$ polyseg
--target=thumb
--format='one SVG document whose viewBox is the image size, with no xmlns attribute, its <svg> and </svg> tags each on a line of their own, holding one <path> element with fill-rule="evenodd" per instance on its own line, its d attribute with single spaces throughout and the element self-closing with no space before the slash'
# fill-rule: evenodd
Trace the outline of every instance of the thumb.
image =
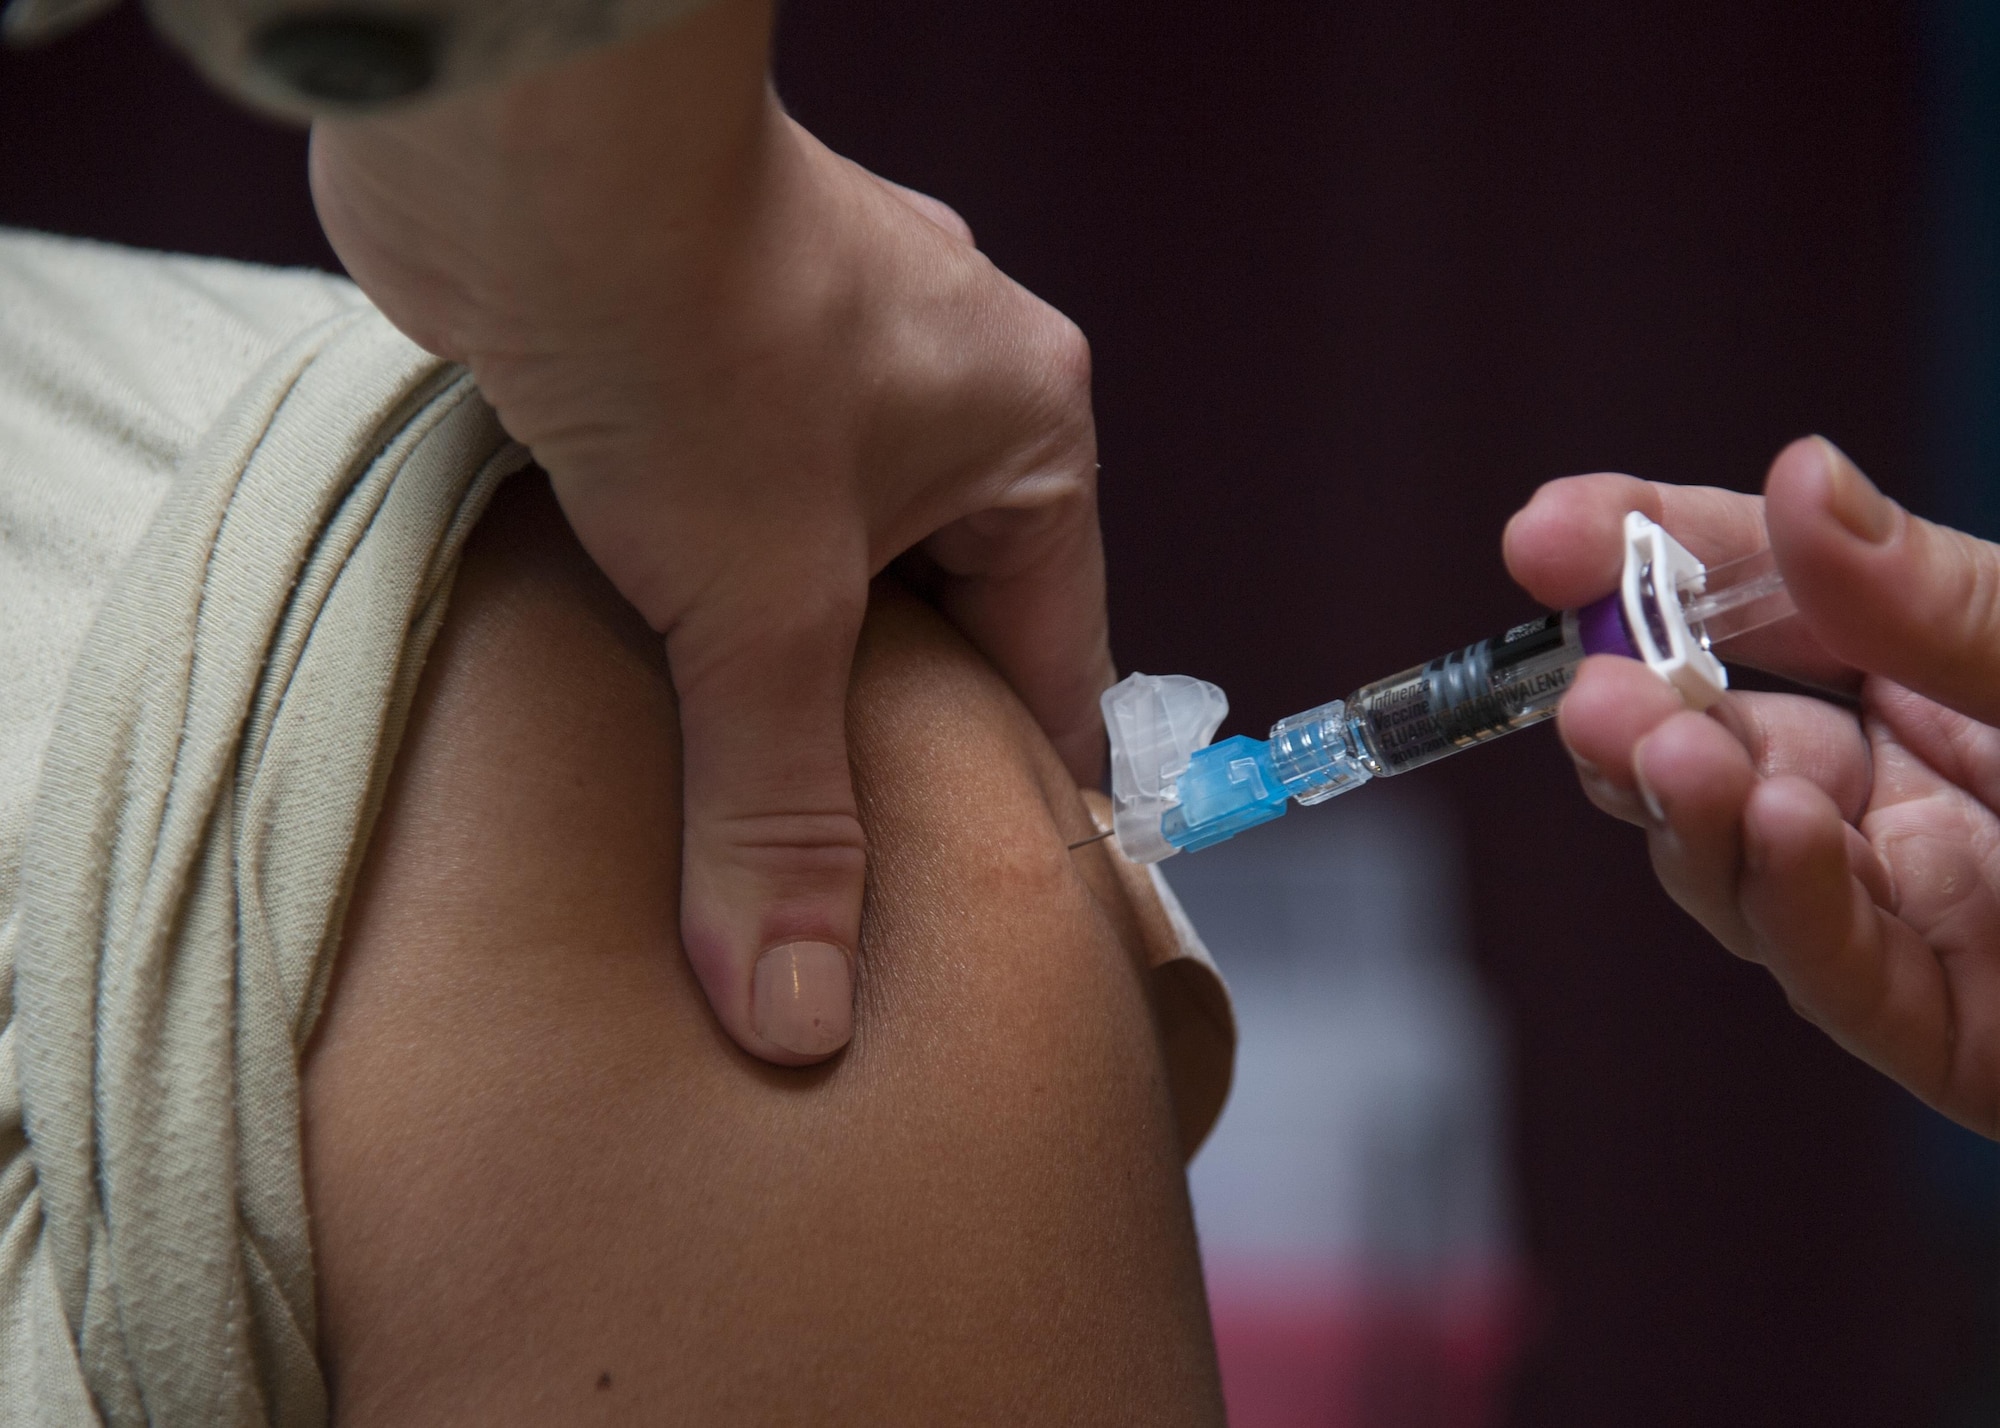
<svg viewBox="0 0 2000 1428">
<path fill-rule="evenodd" d="M 1802 617 L 1825 648 L 1858 670 L 1881 675 L 1984 723 L 2000 722 L 2000 547 L 1911 515 L 1880 492 L 1838 448 L 1821 437 L 1797 440 L 1780 455 L 1767 478 L 1765 515 L 1772 548 Z"/>
<path fill-rule="evenodd" d="M 848 765 L 844 712 L 851 664 L 866 601 L 865 586 L 832 590 L 767 574 L 752 590 L 717 592 L 676 623 L 666 641 L 682 722 L 684 827 L 681 926 L 684 948 L 722 1026 L 747 1052 L 783 1065 L 820 1061 L 846 1045 L 851 1033 L 865 849 Z"/>
</svg>

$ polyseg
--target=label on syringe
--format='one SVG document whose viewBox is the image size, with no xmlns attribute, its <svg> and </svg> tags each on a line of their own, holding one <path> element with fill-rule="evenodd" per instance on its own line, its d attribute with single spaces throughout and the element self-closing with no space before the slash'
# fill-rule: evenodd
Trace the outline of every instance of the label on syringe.
<svg viewBox="0 0 2000 1428">
<path fill-rule="evenodd" d="M 1365 688 L 1350 704 L 1379 773 L 1398 773 L 1549 716 L 1583 654 L 1571 622 L 1560 613 L 1517 625 L 1497 639 L 1481 642 Z"/>
<path fill-rule="evenodd" d="M 1514 626 L 1497 640 L 1488 642 L 1491 652 L 1491 668 L 1497 673 L 1534 656 L 1559 647 L 1564 643 L 1563 613 L 1557 612 Z"/>
</svg>

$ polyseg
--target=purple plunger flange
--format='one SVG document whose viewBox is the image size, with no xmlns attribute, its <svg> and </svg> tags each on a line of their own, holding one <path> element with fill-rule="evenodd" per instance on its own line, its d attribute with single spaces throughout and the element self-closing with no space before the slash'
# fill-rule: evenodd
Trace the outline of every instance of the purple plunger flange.
<svg viewBox="0 0 2000 1428">
<path fill-rule="evenodd" d="M 1641 655 L 1631 639 L 1624 616 L 1621 596 L 1615 592 L 1578 609 L 1578 630 L 1580 641 L 1587 654 L 1613 654 L 1640 660 Z"/>
</svg>

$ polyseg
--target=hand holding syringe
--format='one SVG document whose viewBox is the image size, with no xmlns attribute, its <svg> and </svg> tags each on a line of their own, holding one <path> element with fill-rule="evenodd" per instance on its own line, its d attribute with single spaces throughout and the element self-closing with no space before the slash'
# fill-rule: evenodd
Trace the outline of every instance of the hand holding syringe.
<svg viewBox="0 0 2000 1428">
<path fill-rule="evenodd" d="M 1683 577 L 1652 581 L 1651 609 L 1665 621 L 1679 612 L 1694 648 L 1738 638 L 1741 662 L 1855 696 L 1839 704 L 1797 694 L 1739 693 L 1722 702 L 1695 660 L 1663 680 L 1632 659 L 1596 659 L 1575 674 L 1574 653 L 1565 656 L 1561 730 L 1589 797 L 1609 814 L 1644 829 L 1660 884 L 1728 949 L 1769 969 L 1799 1013 L 1940 1111 L 1989 1136 L 2000 1135 L 2000 547 L 1914 517 L 1888 500 L 1829 442 L 1797 441 L 1774 463 L 1763 497 L 1599 475 L 1550 482 L 1508 526 L 1508 569 L 1536 597 L 1554 606 L 1596 596 L 1631 549 L 1626 512 L 1643 510 L 1718 559 L 1692 592 Z M 1450 751 L 1548 716 L 1556 701 L 1536 698 L 1448 741 Z M 1217 690 L 1204 727 L 1187 722 L 1184 766 L 1165 791 L 1201 793 L 1186 776 L 1225 707 Z M 1196 708 L 1185 680 L 1151 711 L 1186 722 Z M 1642 607 L 1626 632 L 1636 654 L 1655 629 Z M 1578 644 L 1591 649 L 1588 604 L 1575 611 Z M 1129 791 L 1143 766 L 1126 761 L 1118 772 Z M 1284 794 L 1242 826 L 1283 810 Z M 1796 618 L 1752 636 L 1795 605 Z"/>
<path fill-rule="evenodd" d="M 1145 863 L 1204 848 L 1285 814 L 1289 803 L 1316 804 L 1377 778 L 1399 774 L 1552 717 L 1582 660 L 1593 654 L 1618 654 L 1643 661 L 1673 685 L 1693 708 L 1706 708 L 1728 687 L 1713 647 L 1791 615 L 1794 607 L 1769 549 L 1709 570 L 1654 522 L 1636 511 L 1625 518 L 1625 564 L 1619 590 L 1588 605 L 1519 624 L 1505 633 L 1363 687 L 1344 698 L 1281 720 L 1264 741 L 1242 736 L 1209 743 L 1229 706 L 1220 688 L 1185 676 L 1132 675 L 1102 696 L 1112 748 L 1115 833 L 1126 856 Z"/>
</svg>

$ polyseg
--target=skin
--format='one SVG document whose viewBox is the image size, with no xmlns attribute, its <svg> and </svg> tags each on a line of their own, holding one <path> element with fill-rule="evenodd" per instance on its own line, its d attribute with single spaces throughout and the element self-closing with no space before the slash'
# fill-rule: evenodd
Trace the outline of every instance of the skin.
<svg viewBox="0 0 2000 1428">
<path fill-rule="evenodd" d="M 870 868 L 853 1043 L 823 1067 L 784 1071 L 743 1053 L 718 1024 L 678 947 L 679 763 L 675 697 L 656 641 L 569 537 L 543 483 L 514 481 L 475 534 L 366 855 L 326 1008 L 305 1062 L 305 1141 L 320 1293 L 322 1354 L 339 1423 L 1221 1423 L 1220 1396 L 1171 1100 L 1133 905 L 1102 847 L 1066 851 L 1093 828 L 1066 768 L 1003 681 L 934 614 L 904 594 L 880 591 L 861 636 L 846 719 Z"/>
<path fill-rule="evenodd" d="M 1800 1014 L 1942 1112 L 1991 1137 L 2000 1131 L 2000 548 L 1912 516 L 1887 499 L 1828 441 L 1796 441 L 1772 465 L 1763 498 L 1596 474 L 1549 483 L 1508 525 L 1505 548 L 1510 571 L 1537 598 L 1555 607 L 1582 604 L 1616 584 L 1623 512 L 1644 510 L 1710 565 L 1771 545 L 1799 617 L 1730 645 L 1729 657 L 1845 696 L 1851 703 L 1788 694 L 1734 693 L 1706 715 L 1690 712 L 1664 683 L 1636 662 L 1607 657 L 1587 661 L 1560 711 L 1559 725 L 1587 793 L 1605 812 L 1646 829 L 1653 865 L 1665 889 L 1734 953 L 1767 966 Z"/>
<path fill-rule="evenodd" d="M 872 577 L 909 552 L 934 603 L 1014 686 L 1079 782 L 1097 779 L 1105 746 L 1094 700 L 1113 677 L 1107 646 L 1088 349 L 1077 328 L 996 270 L 949 207 L 880 179 L 828 151 L 783 113 L 769 86 L 770 0 L 717 0 L 690 18 L 518 81 L 366 118 L 321 121 L 313 129 L 312 185 L 325 231 L 354 279 L 414 341 L 468 365 L 511 433 L 534 450 L 584 548 L 666 644 L 684 736 L 681 939 L 721 1023 L 746 1050 L 783 1065 L 819 1060 L 847 1041 L 866 855 L 844 730 L 849 675 Z"/>
</svg>

